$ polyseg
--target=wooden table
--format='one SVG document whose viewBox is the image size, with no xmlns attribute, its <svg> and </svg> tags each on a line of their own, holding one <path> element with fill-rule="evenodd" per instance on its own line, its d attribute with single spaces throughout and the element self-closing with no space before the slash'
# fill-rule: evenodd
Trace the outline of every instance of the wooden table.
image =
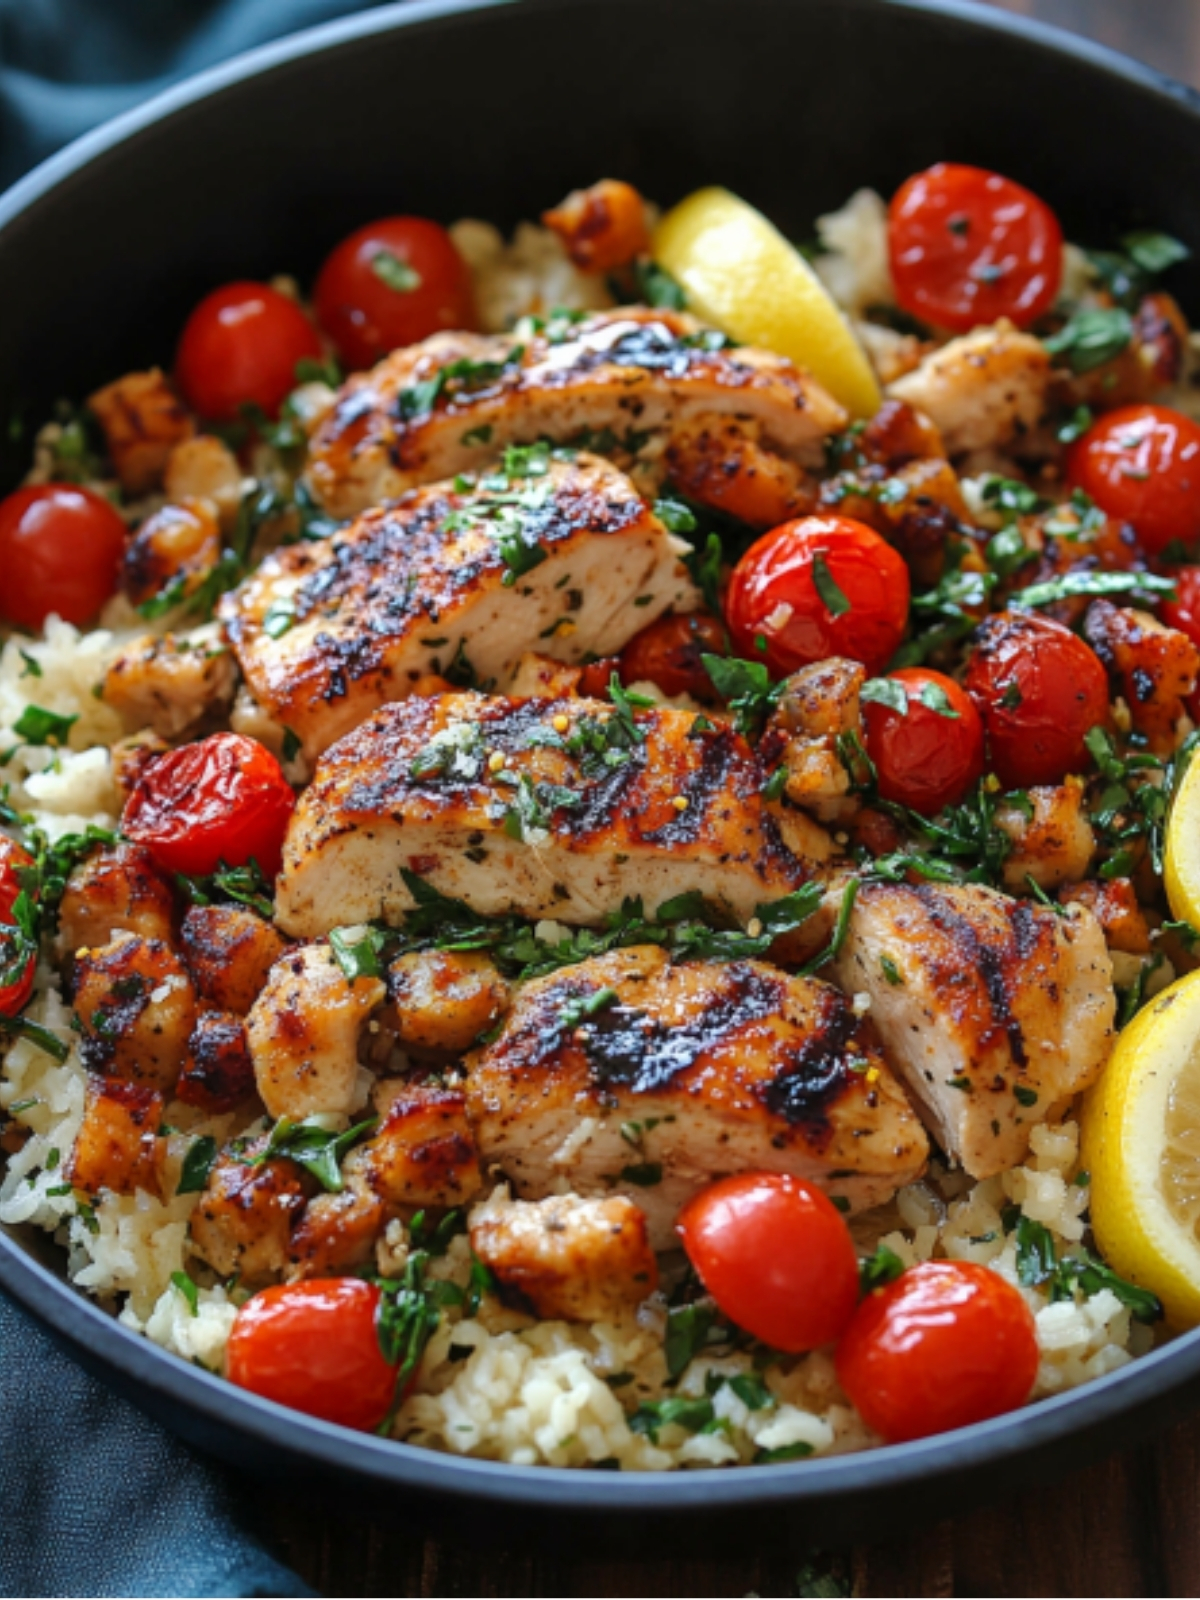
<svg viewBox="0 0 1200 1600">
<path fill-rule="evenodd" d="M 904 1541 L 838 1552 L 816 1552 L 790 1542 L 785 1529 L 769 1547 L 739 1548 L 719 1557 L 624 1561 L 591 1557 L 557 1558 L 523 1547 L 497 1554 L 473 1549 L 467 1529 L 458 1541 L 423 1540 L 385 1518 L 324 1510 L 310 1499 L 255 1493 L 281 1555 L 321 1593 L 330 1596 L 784 1596 L 849 1593 L 865 1596 L 1187 1596 L 1200 1594 L 1200 1418 L 1186 1421 L 1148 1447 L 1108 1459 L 1058 1485 L 951 1521 L 937 1522 Z M 1003 8 L 1085 33 L 1200 86 L 1200 0 L 992 0 Z"/>
</svg>

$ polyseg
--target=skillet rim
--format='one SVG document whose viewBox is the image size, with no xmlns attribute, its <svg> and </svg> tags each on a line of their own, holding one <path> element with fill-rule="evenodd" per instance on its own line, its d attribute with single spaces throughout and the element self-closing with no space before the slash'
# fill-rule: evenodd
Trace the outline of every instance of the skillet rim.
<svg viewBox="0 0 1200 1600">
<path fill-rule="evenodd" d="M 124 1393 L 136 1382 L 152 1410 L 179 1409 L 305 1466 L 385 1486 L 402 1486 L 458 1501 L 486 1501 L 528 1511 L 679 1513 L 779 1508 L 803 1503 L 809 1511 L 852 1499 L 978 1476 L 990 1468 L 1007 1481 L 1014 1464 L 1079 1438 L 1110 1434 L 1115 1423 L 1189 1385 L 1200 1386 L 1200 1329 L 1085 1385 L 973 1427 L 911 1443 L 769 1467 L 700 1468 L 678 1473 L 615 1473 L 593 1469 L 522 1466 L 455 1456 L 353 1432 L 265 1401 L 175 1357 L 120 1323 L 25 1251 L 8 1227 L 0 1224 L 0 1286 L 91 1365 L 114 1370 Z M 21 220 L 97 161 L 148 130 L 204 101 L 305 59 L 383 35 L 504 8 L 527 11 L 593 6 L 597 0 L 409 0 L 302 30 L 193 75 L 77 139 L 41 163 L 0 197 L 0 244 L 10 229 L 19 249 Z M 882 7 L 946 19 L 981 37 L 1003 32 L 1047 54 L 1072 57 L 1122 83 L 1172 103 L 1200 124 L 1200 92 L 1105 45 L 1038 21 L 964 0 L 850 0 L 862 10 Z"/>
</svg>

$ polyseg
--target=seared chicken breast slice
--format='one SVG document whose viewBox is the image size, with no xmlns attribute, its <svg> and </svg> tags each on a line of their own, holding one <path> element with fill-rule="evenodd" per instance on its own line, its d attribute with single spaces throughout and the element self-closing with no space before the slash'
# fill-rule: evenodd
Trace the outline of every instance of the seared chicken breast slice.
<svg viewBox="0 0 1200 1600">
<path fill-rule="evenodd" d="M 870 996 L 870 1014 L 889 1062 L 905 1081 L 931 1132 L 946 1152 L 974 1178 L 986 1178 L 1016 1166 L 1027 1152 L 1031 1130 L 1059 1103 L 1087 1087 L 1098 1076 L 1111 1050 L 1115 1006 L 1111 967 L 1102 932 L 1094 916 L 1080 905 L 1064 915 L 1028 900 L 1015 900 L 981 886 L 862 884 L 832 976 L 846 991 Z"/>
<path fill-rule="evenodd" d="M 484 915 L 516 913 L 532 919 L 551 917 L 579 925 L 598 925 L 628 897 L 641 897 L 648 912 L 686 891 L 699 891 L 745 925 L 759 904 L 797 889 L 809 874 L 805 863 L 787 849 L 762 798 L 765 773 L 744 740 L 728 724 L 673 709 L 630 710 L 583 698 L 517 700 L 452 693 L 435 699 L 414 698 L 384 708 L 325 754 L 289 825 L 276 901 L 276 922 L 291 934 L 309 938 L 341 925 L 381 919 L 396 923 L 415 903 L 403 873 L 411 873 Z"/>
<path fill-rule="evenodd" d="M 442 483 L 408 495 L 398 504 L 370 512 L 327 540 L 279 549 L 221 607 L 221 615 L 253 696 L 267 712 L 299 738 L 310 761 L 383 703 L 403 698 L 431 674 L 506 688 L 532 642 L 547 655 L 568 663 L 619 650 L 633 634 L 673 606 L 687 607 L 695 593 L 679 554 L 687 547 L 667 531 L 619 470 L 594 455 L 560 462 L 537 451 L 507 469 L 473 483 Z"/>
<path fill-rule="evenodd" d="M 505 1174 L 521 1198 L 535 1199 L 565 1192 L 592 1195 L 626 1194 L 646 1212 L 655 1249 L 672 1246 L 677 1212 L 690 1196 L 722 1175 L 747 1170 L 787 1171 L 811 1180 L 855 1210 L 880 1203 L 921 1173 L 928 1155 L 925 1134 L 878 1048 L 873 1032 L 837 989 L 754 961 L 672 963 L 662 949 L 642 946 L 596 958 L 524 985 L 498 1039 L 468 1062 L 467 1107 L 483 1163 Z"/>
<path fill-rule="evenodd" d="M 802 464 L 821 465 L 823 439 L 846 426 L 848 415 L 812 378 L 781 356 L 751 348 L 726 348 L 724 339 L 683 313 L 623 307 L 552 327 L 527 339 L 447 332 L 393 353 L 371 371 L 348 380 L 311 436 L 306 480 L 316 497 L 334 515 L 344 519 L 420 485 L 480 467 L 500 448 L 547 438 L 560 443 L 606 434 L 620 442 L 705 417 L 742 420 L 763 447 Z"/>
</svg>

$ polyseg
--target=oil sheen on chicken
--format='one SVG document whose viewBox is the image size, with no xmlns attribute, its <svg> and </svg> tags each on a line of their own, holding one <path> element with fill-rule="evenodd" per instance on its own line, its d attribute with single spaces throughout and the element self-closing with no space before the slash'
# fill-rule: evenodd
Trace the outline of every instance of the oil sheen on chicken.
<svg viewBox="0 0 1200 1600">
<path fill-rule="evenodd" d="M 754 961 L 673 963 L 658 947 L 636 947 L 582 963 L 524 986 L 499 1038 L 468 1063 L 467 1108 L 484 1165 L 500 1167 L 522 1199 L 568 1191 L 586 1195 L 625 1193 L 646 1212 L 655 1249 L 672 1246 L 674 1218 L 687 1198 L 719 1176 L 745 1170 L 787 1171 L 812 1180 L 854 1210 L 881 1203 L 924 1170 L 928 1146 L 922 1128 L 882 1057 L 872 1031 L 836 988 Z"/>
<path fill-rule="evenodd" d="M 385 702 L 401 699 L 430 674 L 506 687 L 533 640 L 544 654 L 570 663 L 614 651 L 671 606 L 686 608 L 694 591 L 679 554 L 687 547 L 650 512 L 624 474 L 594 455 L 561 462 L 541 452 L 522 452 L 528 473 L 516 464 L 473 485 L 437 484 L 359 518 L 352 526 L 320 542 L 292 545 L 268 557 L 250 579 L 222 602 L 221 614 L 254 698 L 299 739 L 311 760 Z"/>
<path fill-rule="evenodd" d="M 727 724 L 668 708 L 627 712 L 587 699 L 517 700 L 463 694 L 411 699 L 384 708 L 325 754 L 289 825 L 276 903 L 276 922 L 291 934 L 309 938 L 341 925 L 381 919 L 396 922 L 415 904 L 402 872 L 409 871 L 485 916 L 510 913 L 593 926 L 639 895 L 648 911 L 685 892 L 698 891 L 745 925 L 761 903 L 794 891 L 808 877 L 807 865 L 787 849 L 762 798 L 764 773 L 744 740 Z"/>
<path fill-rule="evenodd" d="M 847 414 L 814 380 L 780 355 L 749 348 L 726 349 L 724 340 L 685 314 L 643 307 L 602 312 L 526 338 L 447 332 L 391 354 L 378 367 L 345 383 L 332 409 L 317 423 L 310 442 L 307 482 L 320 502 L 337 517 L 349 517 L 419 485 L 478 468 L 503 447 L 548 438 L 558 443 L 584 442 L 605 435 L 621 443 L 703 417 L 736 418 L 754 430 L 765 446 L 802 464 L 821 464 L 823 439 L 847 425 Z"/>
</svg>

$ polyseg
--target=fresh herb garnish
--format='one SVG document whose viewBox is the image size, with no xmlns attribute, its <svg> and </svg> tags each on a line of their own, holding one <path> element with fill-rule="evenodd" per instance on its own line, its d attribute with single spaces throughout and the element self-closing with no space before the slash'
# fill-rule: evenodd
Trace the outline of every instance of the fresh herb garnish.
<svg viewBox="0 0 1200 1600">
<path fill-rule="evenodd" d="M 717 691 L 733 714 L 735 730 L 749 737 L 756 735 L 762 723 L 774 709 L 783 691 L 783 684 L 773 684 L 765 664 L 704 653 L 701 658 L 702 665 Z"/>
<path fill-rule="evenodd" d="M 383 931 L 369 924 L 355 929 L 334 928 L 329 933 L 330 948 L 338 965 L 349 983 L 353 983 L 360 978 L 380 978 L 384 972 L 380 958 L 388 936 Z M 351 931 L 357 935 L 352 940 L 349 936 Z"/>
<path fill-rule="evenodd" d="M 682 311 L 686 309 L 686 297 L 684 291 L 676 279 L 655 261 L 640 257 L 634 264 L 635 289 L 639 299 L 647 305 L 656 309 Z"/>
<path fill-rule="evenodd" d="M 178 1270 L 171 1273 L 170 1281 L 173 1286 L 185 1299 L 190 1309 L 190 1313 L 194 1318 L 199 1312 L 199 1290 L 197 1285 L 187 1272 L 182 1270 Z"/>
<path fill-rule="evenodd" d="M 201 1193 L 206 1186 L 211 1169 L 217 1159 L 217 1142 L 211 1135 L 203 1135 L 193 1140 L 184 1155 L 176 1194 Z"/>
<path fill-rule="evenodd" d="M 214 874 L 192 878 L 176 874 L 176 883 L 193 905 L 206 906 L 214 903 L 231 902 L 246 906 L 268 921 L 274 917 L 273 883 L 263 872 L 255 858 L 241 866 L 229 867 L 222 862 Z"/>
<path fill-rule="evenodd" d="M 311 1117 L 296 1122 L 286 1116 L 280 1118 L 273 1128 L 263 1149 L 252 1157 L 246 1158 L 246 1165 L 257 1166 L 270 1159 L 282 1157 L 292 1160 L 309 1171 L 327 1192 L 341 1192 L 343 1185 L 340 1168 L 341 1161 L 351 1146 L 377 1125 L 378 1117 L 366 1119 L 342 1133 L 329 1132 L 317 1118 Z"/>
<path fill-rule="evenodd" d="M 79 720 L 78 715 L 62 715 L 36 705 L 31 704 L 26 706 L 14 724 L 13 730 L 24 744 L 35 746 L 59 746 L 65 742 L 72 726 Z"/>
<path fill-rule="evenodd" d="M 397 293 L 409 293 L 421 287 L 424 279 L 413 267 L 390 250 L 380 249 L 375 253 L 370 262 L 371 270 L 388 288 Z"/>
<path fill-rule="evenodd" d="M 813 554 L 812 571 L 814 585 L 828 613 L 835 618 L 849 613 L 852 608 L 849 598 L 836 582 L 829 568 L 827 560 L 827 552 L 819 550 Z"/>
<path fill-rule="evenodd" d="M 860 1260 L 859 1266 L 860 1280 L 860 1293 L 865 1295 L 894 1281 L 904 1270 L 904 1262 L 889 1246 L 880 1243 L 871 1257 Z"/>
<path fill-rule="evenodd" d="M 660 1401 L 643 1401 L 629 1419 L 629 1427 L 633 1432 L 647 1436 L 657 1445 L 661 1429 L 675 1425 L 692 1432 L 699 1432 L 715 1419 L 713 1403 L 708 1397 L 673 1397 Z"/>
<path fill-rule="evenodd" d="M 1059 332 L 1043 340 L 1045 347 L 1052 355 L 1064 357 L 1068 366 L 1077 376 L 1086 373 L 1114 359 L 1128 347 L 1133 337 L 1134 323 L 1128 311 L 1120 307 L 1076 310 Z"/>
<path fill-rule="evenodd" d="M 1016 591 L 1008 601 L 1012 607 L 1035 608 L 1079 596 L 1104 596 L 1116 594 L 1142 594 L 1157 600 L 1175 598 L 1176 584 L 1174 579 L 1147 572 L 1102 572 L 1077 571 L 1065 573 L 1056 578 Z"/>
</svg>

